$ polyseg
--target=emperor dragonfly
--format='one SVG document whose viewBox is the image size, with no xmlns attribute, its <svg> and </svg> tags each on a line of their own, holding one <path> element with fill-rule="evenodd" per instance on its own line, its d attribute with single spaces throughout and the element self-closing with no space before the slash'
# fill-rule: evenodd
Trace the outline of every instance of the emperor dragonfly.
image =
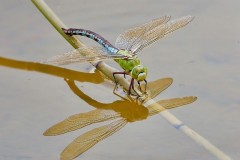
<svg viewBox="0 0 240 160">
<path fill-rule="evenodd" d="M 146 82 L 147 72 L 147 68 L 141 64 L 141 60 L 137 57 L 137 53 L 147 46 L 151 44 L 161 38 L 174 31 L 185 26 L 193 20 L 194 16 L 187 16 L 177 19 L 170 21 L 171 16 L 165 16 L 153 20 L 149 22 L 144 24 L 128 30 L 118 36 L 115 43 L 115 46 L 113 45 L 104 38 L 98 34 L 89 30 L 72 28 L 66 29 L 63 28 L 64 33 L 70 36 L 74 35 L 78 35 L 85 36 L 96 41 L 104 47 L 104 50 L 96 48 L 91 47 L 91 48 L 82 47 L 61 55 L 56 56 L 48 60 L 48 62 L 58 64 L 67 64 L 77 62 L 95 61 L 98 60 L 113 59 L 119 64 L 124 71 L 122 72 L 114 72 L 113 77 L 117 87 L 117 82 L 115 76 L 117 74 L 129 75 L 132 77 L 128 91 L 129 96 L 131 93 L 131 88 L 137 93 L 134 89 L 134 81 L 135 79 L 138 83 L 141 92 L 140 82 L 143 81 L 145 82 L 145 91 L 146 93 L 147 80 Z"/>
</svg>

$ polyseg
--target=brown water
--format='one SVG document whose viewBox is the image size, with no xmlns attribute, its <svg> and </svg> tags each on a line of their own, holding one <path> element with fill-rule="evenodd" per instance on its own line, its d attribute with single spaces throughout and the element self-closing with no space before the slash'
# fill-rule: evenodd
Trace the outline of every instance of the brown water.
<svg viewBox="0 0 240 160">
<path fill-rule="evenodd" d="M 150 20 L 167 14 L 175 18 L 190 14 L 196 17 L 188 26 L 159 41 L 154 45 L 144 50 L 140 57 L 149 70 L 148 81 L 171 76 L 174 80 L 173 86 L 155 99 L 161 99 L 193 95 L 198 97 L 198 101 L 186 107 L 181 107 L 170 111 L 176 116 L 225 152 L 234 159 L 240 157 L 239 147 L 240 121 L 239 97 L 240 93 L 239 59 L 240 43 L 239 1 L 235 0 L 227 1 L 220 0 L 216 1 L 159 1 L 155 0 L 147 1 L 138 0 L 128 1 L 77 1 L 71 0 L 67 1 L 46 1 L 67 26 L 84 28 L 92 30 L 107 38 L 112 43 L 118 34 L 135 25 L 144 23 Z M 95 100 L 104 103 L 110 103 L 120 99 L 112 94 L 112 90 L 98 84 L 103 80 L 92 76 L 87 76 L 83 73 L 78 73 L 77 71 L 86 71 L 87 64 L 65 66 L 75 71 L 39 65 L 30 62 L 38 62 L 54 55 L 68 51 L 72 49 L 42 16 L 31 2 L 24 0 L 13 0 L 0 3 L 0 24 L 1 28 L 0 37 L 0 56 L 20 60 L 13 62 L 16 68 L 25 69 L 30 66 L 35 66 L 27 70 L 39 70 L 45 74 L 0 66 L 0 127 L 0 159 L 9 160 L 34 159 L 58 159 L 61 152 L 72 140 L 90 128 L 84 128 L 74 132 L 54 137 L 46 137 L 42 135 L 47 128 L 71 115 L 92 110 L 94 108 L 85 102 L 73 93 L 62 77 L 67 77 L 81 80 L 75 84 Z M 187 160 L 198 159 L 212 160 L 214 157 L 167 123 L 161 116 L 155 116 L 143 121 L 129 124 L 117 133 L 98 144 L 77 159 L 137 159 L 141 160 L 148 159 L 166 159 L 170 160 L 183 159 Z M 82 40 L 88 45 L 98 45 L 83 37 Z M 115 63 L 109 62 L 113 67 L 119 67 Z M 81 79 L 85 76 L 87 80 Z"/>
</svg>

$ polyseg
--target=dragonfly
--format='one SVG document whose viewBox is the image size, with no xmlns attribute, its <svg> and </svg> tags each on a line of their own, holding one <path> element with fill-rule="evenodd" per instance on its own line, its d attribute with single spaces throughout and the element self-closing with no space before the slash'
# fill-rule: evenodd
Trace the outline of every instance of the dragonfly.
<svg viewBox="0 0 240 160">
<path fill-rule="evenodd" d="M 144 120 L 149 116 L 153 116 L 166 109 L 170 109 L 182 106 L 194 102 L 197 98 L 193 96 L 187 96 L 189 97 L 178 98 L 174 98 L 163 100 L 156 102 L 164 108 L 156 108 L 152 105 L 147 106 L 146 108 L 135 103 L 128 101 L 118 101 L 114 103 L 114 105 L 109 106 L 109 104 L 104 105 L 101 103 L 98 105 L 94 105 L 97 109 L 84 113 L 75 114 L 60 122 L 47 129 L 44 133 L 45 136 L 54 136 L 67 133 L 84 127 L 93 124 L 103 122 L 111 121 L 110 123 L 93 129 L 79 136 L 64 149 L 61 154 L 61 160 L 71 160 L 79 156 L 86 151 L 101 141 L 107 138 L 117 132 L 127 124 L 130 122 L 134 122 Z M 151 94 L 151 98 L 155 97 L 164 90 L 169 87 L 172 83 L 172 78 L 164 78 L 154 82 L 150 82 L 148 89 Z M 79 97 L 85 100 L 90 98 L 79 90 L 77 93 Z M 73 81 L 69 80 L 67 82 L 71 88 L 76 87 Z M 91 100 L 90 102 L 86 101 L 90 104 L 97 104 L 100 102 L 94 102 Z"/>
<path fill-rule="evenodd" d="M 59 55 L 53 57 L 48 60 L 48 62 L 60 65 L 79 62 L 92 62 L 98 60 L 114 59 L 119 65 L 124 70 L 120 72 L 113 72 L 113 76 L 115 83 L 115 87 L 116 89 L 118 84 L 115 75 L 120 74 L 124 75 L 129 75 L 131 78 L 130 84 L 128 90 L 128 95 L 135 95 L 130 91 L 132 90 L 136 93 L 134 86 L 134 81 L 137 81 L 139 88 L 141 92 L 146 93 L 147 83 L 147 79 L 146 81 L 148 71 L 147 67 L 143 65 L 137 55 L 141 50 L 160 39 L 164 37 L 168 34 L 176 30 L 185 26 L 195 18 L 191 15 L 172 20 L 170 16 L 165 16 L 152 20 L 149 22 L 130 29 L 124 32 L 118 36 L 116 40 L 115 45 L 113 45 L 108 41 L 100 35 L 92 31 L 88 30 L 75 28 L 71 28 L 67 29 L 63 28 L 64 33 L 70 36 L 77 35 L 84 36 L 94 40 L 102 46 L 102 48 L 90 47 L 82 47 L 66 53 Z M 144 92 L 140 85 L 140 82 L 145 82 L 145 87 Z"/>
</svg>

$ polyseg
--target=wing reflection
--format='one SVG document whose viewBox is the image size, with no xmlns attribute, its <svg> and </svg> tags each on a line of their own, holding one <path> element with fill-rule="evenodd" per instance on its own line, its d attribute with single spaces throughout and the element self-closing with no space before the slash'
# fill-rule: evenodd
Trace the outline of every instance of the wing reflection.
<svg viewBox="0 0 240 160">
<path fill-rule="evenodd" d="M 107 125 L 105 125 L 101 127 L 96 128 L 85 133 L 77 138 L 71 143 L 67 146 L 61 154 L 61 160 L 70 160 L 75 158 L 86 151 L 92 147 L 100 141 L 110 136 L 119 130 L 127 124 L 127 122 L 125 119 L 122 119 L 115 121 Z"/>
<path fill-rule="evenodd" d="M 86 73 L 72 70 L 59 67 L 35 62 L 31 62 L 16 60 L 3 57 L 0 57 L 0 66 L 3 66 L 18 69 L 30 71 L 34 71 L 52 75 L 55 76 L 67 79 L 72 79 L 81 82 L 88 82 L 98 84 L 103 82 L 104 80 L 104 79 L 100 73 L 101 72 L 97 71 L 94 73 Z"/>
<path fill-rule="evenodd" d="M 102 140 L 110 136 L 118 131 L 123 127 L 129 122 L 133 122 L 143 120 L 150 116 L 151 116 L 156 114 L 164 110 L 157 110 L 151 106 L 145 107 L 137 103 L 126 100 L 118 100 L 111 103 L 102 103 L 95 100 L 83 93 L 76 85 L 73 80 L 65 80 L 73 92 L 83 100 L 90 105 L 96 108 L 96 109 L 86 113 L 82 113 L 73 115 L 49 128 L 43 135 L 50 136 L 61 134 L 75 130 L 91 124 L 105 121 L 112 120 L 113 121 L 109 124 L 93 129 L 81 135 L 72 142 L 65 148 L 61 154 L 61 160 L 68 160 L 73 159 L 80 155 L 89 149 Z M 172 78 L 166 78 L 151 82 L 150 81 L 148 88 L 153 97 L 157 95 L 167 88 L 172 82 Z M 176 107 L 190 103 L 196 100 L 196 97 L 186 97 L 182 98 L 175 98 L 166 100 L 162 100 L 158 102 L 161 105 L 167 109 L 175 108 Z"/>
</svg>

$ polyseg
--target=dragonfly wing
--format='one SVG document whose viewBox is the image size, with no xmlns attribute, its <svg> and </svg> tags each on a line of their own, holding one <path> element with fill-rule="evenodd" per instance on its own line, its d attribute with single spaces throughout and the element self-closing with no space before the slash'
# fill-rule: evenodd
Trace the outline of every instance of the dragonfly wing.
<svg viewBox="0 0 240 160">
<path fill-rule="evenodd" d="M 170 17 L 171 16 L 166 16 L 155 19 L 149 22 L 144 24 L 128 30 L 118 36 L 115 43 L 115 46 L 120 49 L 131 50 L 135 44 L 138 44 L 145 32 L 150 30 L 156 27 L 169 21 Z"/>
<path fill-rule="evenodd" d="M 99 60 L 115 59 L 119 59 L 124 58 L 124 56 L 119 54 L 111 54 L 106 52 L 101 48 L 92 48 L 82 47 L 77 49 L 76 49 L 66 53 L 49 58 L 46 62 L 47 63 L 59 65 L 64 65 L 73 63 L 90 62 L 96 61 Z"/>
<path fill-rule="evenodd" d="M 163 107 L 164 108 L 157 108 L 152 105 L 151 105 L 147 107 L 149 111 L 149 115 L 151 116 L 157 114 L 162 111 L 166 109 L 170 109 L 178 107 L 189 104 L 195 101 L 196 101 L 197 97 L 191 96 L 190 97 L 176 98 L 169 99 L 165 100 L 161 100 L 157 102 L 157 103 Z"/>
<path fill-rule="evenodd" d="M 58 123 L 51 127 L 47 130 L 44 133 L 45 136 L 52 136 L 62 134 L 79 129 L 83 127 L 91 124 L 105 121 L 117 118 L 121 117 L 120 116 L 120 114 L 115 112 L 116 111 L 108 110 L 97 109 L 86 113 L 82 113 L 73 115 L 66 119 Z"/>
<path fill-rule="evenodd" d="M 141 50 L 145 47 L 149 45 L 170 33 L 176 30 L 185 26 L 192 21 L 194 17 L 192 16 L 186 16 L 184 17 L 170 21 L 169 21 L 166 23 L 160 25 L 151 29 L 146 32 L 145 33 L 138 42 L 139 43 L 134 44 L 131 49 L 132 52 L 135 53 L 139 52 Z"/>
<path fill-rule="evenodd" d="M 110 136 L 121 129 L 123 127 L 127 124 L 127 121 L 125 119 L 121 119 L 107 125 L 101 126 L 103 127 L 96 128 L 85 133 L 77 138 L 71 143 L 67 146 L 61 154 L 61 160 L 71 160 L 75 158 L 83 153 L 89 149 L 102 140 Z"/>
</svg>

